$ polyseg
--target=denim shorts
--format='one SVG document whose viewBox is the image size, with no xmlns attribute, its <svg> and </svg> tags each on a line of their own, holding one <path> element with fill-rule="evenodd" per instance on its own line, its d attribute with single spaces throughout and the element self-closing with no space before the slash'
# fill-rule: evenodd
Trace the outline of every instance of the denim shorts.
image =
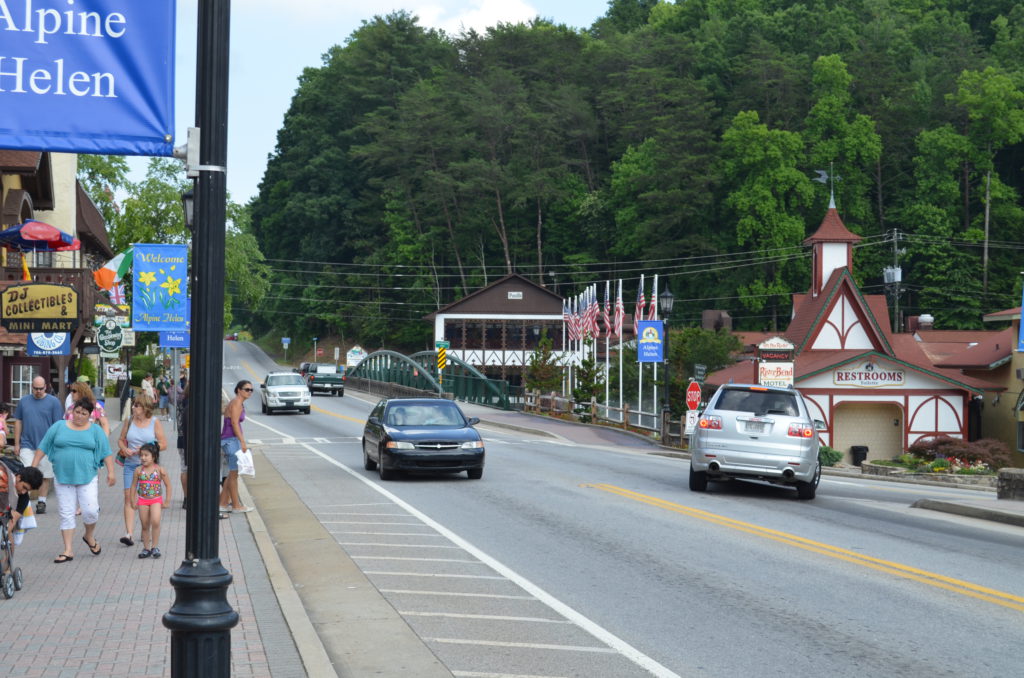
<svg viewBox="0 0 1024 678">
<path fill-rule="evenodd" d="M 135 469 L 137 469 L 141 464 L 140 455 L 136 454 L 124 458 L 123 473 L 123 484 L 125 491 L 131 488 Z"/>
<path fill-rule="evenodd" d="M 221 440 L 221 446 L 222 452 L 227 462 L 229 472 L 238 470 L 236 453 L 241 450 L 240 440 L 236 437 L 230 437 Z"/>
</svg>

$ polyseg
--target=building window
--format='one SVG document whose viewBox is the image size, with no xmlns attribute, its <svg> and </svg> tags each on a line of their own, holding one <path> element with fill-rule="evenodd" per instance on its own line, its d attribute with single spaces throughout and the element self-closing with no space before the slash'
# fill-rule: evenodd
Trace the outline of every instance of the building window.
<svg viewBox="0 0 1024 678">
<path fill-rule="evenodd" d="M 31 394 L 31 383 L 35 376 L 36 366 L 32 365 L 18 364 L 12 365 L 12 374 L 11 397 L 13 403 L 17 403 L 23 396 Z"/>
<path fill-rule="evenodd" d="M 35 267 L 52 268 L 54 259 L 53 252 L 37 251 L 34 253 L 35 259 Z"/>
</svg>

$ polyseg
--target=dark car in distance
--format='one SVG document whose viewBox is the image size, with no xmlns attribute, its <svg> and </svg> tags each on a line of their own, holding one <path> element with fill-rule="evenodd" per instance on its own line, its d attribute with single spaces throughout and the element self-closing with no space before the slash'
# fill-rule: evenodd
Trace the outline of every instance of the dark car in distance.
<svg viewBox="0 0 1024 678">
<path fill-rule="evenodd" d="M 377 469 L 381 480 L 390 480 L 400 471 L 419 473 L 442 473 L 466 471 L 470 479 L 480 479 L 483 473 L 485 450 L 481 435 L 472 427 L 480 421 L 475 417 L 467 418 L 454 402 L 442 399 L 422 398 L 393 398 L 380 401 L 371 412 L 364 428 L 362 440 L 364 468 L 371 471 Z"/>
</svg>

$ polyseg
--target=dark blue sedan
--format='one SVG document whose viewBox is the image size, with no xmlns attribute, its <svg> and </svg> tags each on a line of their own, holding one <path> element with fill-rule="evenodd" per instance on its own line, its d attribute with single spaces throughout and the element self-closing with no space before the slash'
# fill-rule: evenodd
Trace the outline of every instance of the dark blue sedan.
<svg viewBox="0 0 1024 678">
<path fill-rule="evenodd" d="M 363 430 L 362 447 L 365 470 L 378 470 L 381 480 L 391 480 L 397 471 L 416 472 L 455 472 L 466 471 L 470 479 L 481 479 L 483 472 L 485 452 L 482 438 L 473 426 L 480 422 L 477 417 L 467 418 L 455 403 L 447 400 L 426 398 L 396 398 L 381 400 L 371 412 Z"/>
</svg>

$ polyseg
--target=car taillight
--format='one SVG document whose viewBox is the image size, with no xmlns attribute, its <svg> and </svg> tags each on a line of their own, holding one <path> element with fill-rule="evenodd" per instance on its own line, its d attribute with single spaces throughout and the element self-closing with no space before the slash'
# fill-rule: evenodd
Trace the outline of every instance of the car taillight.
<svg viewBox="0 0 1024 678">
<path fill-rule="evenodd" d="M 711 430 L 722 430 L 722 421 L 721 417 L 713 415 L 706 415 L 708 416 L 701 417 L 698 424 L 700 428 Z"/>
<path fill-rule="evenodd" d="M 814 429 L 811 425 L 803 423 L 791 423 L 788 430 L 788 436 L 792 437 L 811 438 L 814 434 Z"/>
</svg>

